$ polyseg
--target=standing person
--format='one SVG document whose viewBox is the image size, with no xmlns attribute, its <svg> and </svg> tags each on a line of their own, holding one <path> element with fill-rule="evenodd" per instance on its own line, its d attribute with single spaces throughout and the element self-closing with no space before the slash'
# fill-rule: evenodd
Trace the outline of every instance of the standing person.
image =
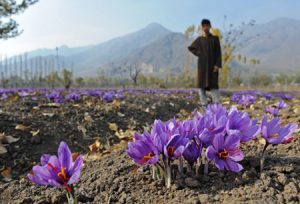
<svg viewBox="0 0 300 204">
<path fill-rule="evenodd" d="M 222 66 L 222 58 L 220 42 L 218 37 L 214 36 L 210 33 L 211 25 L 210 21 L 207 19 L 203 19 L 201 23 L 202 30 L 204 35 L 199 36 L 188 48 L 194 55 L 198 57 L 198 66 L 197 83 L 197 87 L 200 88 L 199 92 L 200 98 L 200 102 L 202 106 L 206 106 L 208 102 L 207 101 L 206 91 L 211 91 L 212 99 L 213 103 L 220 103 L 220 97 L 219 88 L 218 84 L 219 70 Z"/>
</svg>

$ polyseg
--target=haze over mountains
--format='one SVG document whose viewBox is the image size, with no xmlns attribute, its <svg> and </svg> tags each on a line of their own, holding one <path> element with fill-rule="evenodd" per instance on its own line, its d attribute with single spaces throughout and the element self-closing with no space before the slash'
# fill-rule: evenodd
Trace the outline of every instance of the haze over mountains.
<svg viewBox="0 0 300 204">
<path fill-rule="evenodd" d="M 183 70 L 186 48 L 188 44 L 183 34 L 171 31 L 157 23 L 153 23 L 137 31 L 99 44 L 73 48 L 64 46 L 58 48 L 59 58 L 66 65 L 72 66 L 75 76 L 94 76 L 101 71 L 110 76 L 114 76 L 118 70 L 114 68 L 125 65 L 142 64 L 147 68 L 144 72 L 158 75 L 174 73 L 175 74 Z M 286 18 L 279 18 L 265 24 L 258 24 L 247 28 L 244 33 L 242 40 L 250 43 L 245 43 L 245 46 L 239 49 L 239 52 L 250 58 L 259 58 L 261 63 L 254 68 L 260 72 L 276 73 L 281 72 L 288 73 L 300 71 L 300 21 Z M 56 49 L 40 49 L 28 53 L 28 58 L 34 58 L 40 56 L 52 58 L 56 55 Z M 235 69 L 246 70 L 248 65 L 234 63 Z M 252 36 L 258 36 L 254 40 Z"/>
</svg>

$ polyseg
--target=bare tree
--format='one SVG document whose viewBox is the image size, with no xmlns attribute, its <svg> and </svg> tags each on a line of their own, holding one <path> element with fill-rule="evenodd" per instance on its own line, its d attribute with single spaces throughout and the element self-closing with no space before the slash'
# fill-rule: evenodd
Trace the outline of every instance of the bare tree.
<svg viewBox="0 0 300 204">
<path fill-rule="evenodd" d="M 128 66 L 129 70 L 130 78 L 133 82 L 135 87 L 137 84 L 137 82 L 138 78 L 142 71 L 142 66 L 137 63 L 135 63 L 133 64 Z"/>
</svg>

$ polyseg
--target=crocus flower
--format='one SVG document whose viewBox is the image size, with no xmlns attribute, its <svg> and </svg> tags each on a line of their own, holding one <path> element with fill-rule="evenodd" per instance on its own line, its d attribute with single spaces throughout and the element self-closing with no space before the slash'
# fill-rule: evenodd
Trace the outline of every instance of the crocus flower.
<svg viewBox="0 0 300 204">
<path fill-rule="evenodd" d="M 247 113 L 238 111 L 236 108 L 231 108 L 228 115 L 228 118 L 226 126 L 226 130 L 228 134 L 235 134 L 240 135 L 240 138 L 241 142 L 247 142 L 256 137 L 259 133 L 260 132 L 260 128 L 257 124 L 257 120 L 252 121 Z"/>
<path fill-rule="evenodd" d="M 74 191 L 73 184 L 79 180 L 82 166 L 83 166 L 83 160 L 82 156 L 78 156 L 75 161 L 73 161 L 71 152 L 68 146 L 65 142 L 61 142 L 58 149 L 58 156 L 45 154 L 41 158 L 41 165 L 37 165 L 33 167 L 32 172 L 27 175 L 28 179 L 34 183 L 40 185 L 44 185 L 56 187 L 65 187 L 70 195 L 74 195 Z"/>
<path fill-rule="evenodd" d="M 183 156 L 186 161 L 191 165 L 189 166 L 192 166 L 196 160 L 197 160 L 201 153 L 202 149 L 202 143 L 197 144 L 196 141 L 191 141 L 188 145 L 183 153 Z"/>
<path fill-rule="evenodd" d="M 282 101 L 277 102 L 275 105 L 276 108 L 279 109 L 284 109 L 288 106 L 285 102 L 281 100 Z"/>
<path fill-rule="evenodd" d="M 240 105 L 246 106 L 250 106 L 250 105 L 255 103 L 256 101 L 256 97 L 252 95 L 246 94 L 248 95 L 242 95 L 242 96 L 238 102 Z"/>
<path fill-rule="evenodd" d="M 229 135 L 225 136 L 221 134 L 219 134 L 214 137 L 212 145 L 207 148 L 206 153 L 208 160 L 212 160 L 214 161 L 216 166 L 219 170 L 223 170 L 225 169 L 229 171 L 238 172 L 240 172 L 243 168 L 241 164 L 237 163 L 239 161 L 243 160 L 244 156 L 244 155 L 240 149 L 239 151 L 240 137 L 237 135 Z"/>
<path fill-rule="evenodd" d="M 262 120 L 261 129 L 262 137 L 265 139 L 266 143 L 263 149 L 262 154 L 260 161 L 260 171 L 262 171 L 264 167 L 265 153 L 267 148 L 270 144 L 274 145 L 278 145 L 278 144 L 291 142 L 293 139 L 292 135 L 296 130 L 298 128 L 297 124 L 291 123 L 288 124 L 283 127 L 281 127 L 279 118 L 274 118 L 268 122 L 267 116 L 265 115 L 264 115 Z"/>
<path fill-rule="evenodd" d="M 188 143 L 189 139 L 187 138 L 185 138 L 180 135 L 174 135 L 168 142 L 164 147 L 164 156 L 172 160 L 177 158 L 181 157 Z"/>
<path fill-rule="evenodd" d="M 198 137 L 201 142 L 203 142 L 204 146 L 209 146 L 212 142 L 213 139 L 216 134 L 220 134 L 225 131 L 227 119 L 227 112 L 226 115 L 220 116 L 217 119 L 217 115 L 208 114 L 204 115 L 201 119 L 202 121 L 199 123 L 202 127 L 203 125 L 203 131 L 200 133 Z"/>
<path fill-rule="evenodd" d="M 68 100 L 72 100 L 77 102 L 80 101 L 81 97 L 81 95 L 79 93 L 73 92 L 71 93 L 68 94 L 68 96 L 67 94 L 65 98 Z"/>
<path fill-rule="evenodd" d="M 288 124 L 283 127 L 281 127 L 279 118 L 274 118 L 270 121 L 268 123 L 267 117 L 268 116 L 264 115 L 262 120 L 261 129 L 263 138 L 265 139 L 267 144 L 271 144 L 276 145 L 282 143 L 286 140 L 288 140 L 298 127 L 297 124 L 293 124 L 293 123 Z"/>
<path fill-rule="evenodd" d="M 267 106 L 265 109 L 265 113 L 268 113 L 272 115 L 273 116 L 277 116 L 279 113 L 279 109 L 277 107 Z"/>
<path fill-rule="evenodd" d="M 263 93 L 263 96 L 266 98 L 264 99 L 270 100 L 274 98 L 273 94 L 268 92 L 267 93 Z"/>
<path fill-rule="evenodd" d="M 149 135 L 145 134 L 143 135 L 135 135 L 136 138 L 134 142 L 130 142 L 128 145 L 128 149 L 127 152 L 128 154 L 137 164 L 142 166 L 150 164 L 156 164 L 159 158 L 159 153 L 157 149 L 153 143 Z"/>
<path fill-rule="evenodd" d="M 110 92 L 105 93 L 102 98 L 105 102 L 109 103 L 113 101 L 114 99 L 115 92 L 114 91 L 110 91 Z"/>
<path fill-rule="evenodd" d="M 165 123 L 160 120 L 155 120 L 153 125 L 151 131 L 150 135 L 154 144 L 157 148 L 160 154 L 161 153 L 162 153 L 164 147 L 172 136 L 173 134 L 173 132 L 169 129 L 173 127 L 168 126 L 166 123 Z"/>
<path fill-rule="evenodd" d="M 217 120 L 222 117 L 225 116 L 227 116 L 227 109 L 220 104 L 211 104 L 207 106 L 206 110 L 206 114 L 210 114 L 215 116 L 216 117 L 216 121 Z"/>
<path fill-rule="evenodd" d="M 29 95 L 29 93 L 23 90 L 21 91 L 19 91 L 18 94 L 20 97 L 25 97 Z"/>
<path fill-rule="evenodd" d="M 293 96 L 289 94 L 280 92 L 281 93 L 277 93 L 277 95 L 280 99 L 285 100 L 292 100 L 293 98 Z"/>
</svg>

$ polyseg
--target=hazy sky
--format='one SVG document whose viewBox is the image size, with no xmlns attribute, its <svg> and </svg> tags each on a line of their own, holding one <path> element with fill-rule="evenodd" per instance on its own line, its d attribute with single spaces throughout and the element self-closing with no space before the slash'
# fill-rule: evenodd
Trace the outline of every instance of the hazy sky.
<svg viewBox="0 0 300 204">
<path fill-rule="evenodd" d="M 229 23 L 238 24 L 254 19 L 259 23 L 264 23 L 279 17 L 286 17 L 300 19 L 300 0 L 253 0 L 249 1 L 243 0 L 40 0 L 39 2 L 15 18 L 25 32 L 17 38 L 6 40 L 0 40 L 0 53 L 6 53 L 10 55 L 39 48 L 53 48 L 60 45 L 79 46 L 99 43 L 115 37 L 135 31 L 144 27 L 151 22 L 157 22 L 174 31 L 183 32 L 187 26 L 194 24 L 198 24 L 203 17 L 211 19 L 213 26 L 222 28 L 225 14 Z"/>
</svg>

